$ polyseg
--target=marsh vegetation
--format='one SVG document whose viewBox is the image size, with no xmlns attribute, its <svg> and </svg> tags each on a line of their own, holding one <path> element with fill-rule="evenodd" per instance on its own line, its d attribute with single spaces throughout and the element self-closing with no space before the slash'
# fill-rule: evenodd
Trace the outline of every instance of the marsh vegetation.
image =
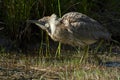
<svg viewBox="0 0 120 80">
<path fill-rule="evenodd" d="M 32 19 L 36 20 L 43 17 L 44 16 L 48 16 L 54 13 L 58 15 L 60 17 L 64 14 L 71 11 L 75 11 L 83 13 L 93 18 L 99 22 L 105 27 L 106 27 L 111 34 L 112 34 L 112 38 L 120 42 L 120 1 L 118 0 L 78 0 L 27 0 L 0 0 L 0 27 L 4 27 L 4 29 L 0 31 L 0 79 L 3 80 L 58 80 L 120 80 L 120 67 L 118 66 L 110 67 L 106 67 L 107 62 L 120 62 L 120 45 L 111 43 L 108 47 L 104 47 L 104 45 L 98 48 L 103 51 L 100 54 L 99 50 L 92 49 L 92 51 L 91 52 L 83 50 L 79 50 L 78 48 L 75 48 L 68 45 L 60 44 L 51 40 L 47 33 L 38 28 L 36 25 L 32 24 L 28 26 L 27 27 L 26 20 Z M 100 65 L 97 61 L 95 57 L 92 55 L 97 54 L 102 60 L 105 65 L 104 64 Z"/>
</svg>

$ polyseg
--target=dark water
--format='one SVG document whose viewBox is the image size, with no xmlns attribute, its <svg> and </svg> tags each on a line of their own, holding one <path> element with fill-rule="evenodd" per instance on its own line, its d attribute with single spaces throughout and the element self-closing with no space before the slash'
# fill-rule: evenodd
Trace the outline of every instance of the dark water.
<svg viewBox="0 0 120 80">
<path fill-rule="evenodd" d="M 116 62 L 108 61 L 109 62 L 105 62 L 100 65 L 102 65 L 108 67 L 120 67 L 120 62 Z"/>
</svg>

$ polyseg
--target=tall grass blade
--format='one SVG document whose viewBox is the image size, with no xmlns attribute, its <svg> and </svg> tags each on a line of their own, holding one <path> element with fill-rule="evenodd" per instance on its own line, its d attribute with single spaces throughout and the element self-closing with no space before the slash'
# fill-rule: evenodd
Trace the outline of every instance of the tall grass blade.
<svg viewBox="0 0 120 80">
<path fill-rule="evenodd" d="M 58 55 L 60 58 L 61 48 L 61 44 L 60 41 L 56 52 L 56 57 Z M 59 15 L 61 18 L 61 11 L 60 0 L 58 0 L 58 7 Z"/>
</svg>

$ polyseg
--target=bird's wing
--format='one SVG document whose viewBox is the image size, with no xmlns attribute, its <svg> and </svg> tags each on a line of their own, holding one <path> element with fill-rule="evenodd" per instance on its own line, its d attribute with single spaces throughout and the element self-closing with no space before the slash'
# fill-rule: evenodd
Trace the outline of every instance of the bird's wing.
<svg viewBox="0 0 120 80">
<path fill-rule="evenodd" d="M 110 35 L 106 29 L 95 20 L 81 13 L 75 12 L 69 12 L 71 13 L 66 13 L 68 14 L 63 15 L 62 20 L 63 24 L 68 27 L 69 31 L 71 31 L 75 37 L 85 40 L 83 39 L 97 39 L 95 40 L 102 38 L 106 39 L 110 37 Z"/>
</svg>

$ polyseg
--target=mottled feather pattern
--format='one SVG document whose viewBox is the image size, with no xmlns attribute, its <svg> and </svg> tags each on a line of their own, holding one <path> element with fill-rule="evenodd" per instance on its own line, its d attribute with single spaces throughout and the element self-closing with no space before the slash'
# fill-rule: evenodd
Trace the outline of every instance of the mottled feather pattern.
<svg viewBox="0 0 120 80">
<path fill-rule="evenodd" d="M 105 39 L 111 38 L 106 36 L 110 36 L 107 30 L 95 20 L 81 13 L 75 12 L 71 12 L 66 14 L 62 17 L 62 21 L 65 25 L 68 24 L 64 22 L 67 22 L 64 20 L 68 20 L 69 24 L 68 28 L 69 26 L 71 30 L 69 31 L 73 31 L 71 32 L 76 33 L 75 36 L 76 34 L 79 35 L 81 34 L 82 38 L 84 36 L 89 37 L 87 38 L 91 37 L 95 39 L 97 39 L 102 38 L 100 39 L 105 38 L 107 38 Z M 85 35 L 82 35 L 83 34 Z M 86 35 L 87 33 L 87 36 Z"/>
<path fill-rule="evenodd" d="M 105 29 L 100 23 L 95 20 L 91 18 L 84 14 L 76 12 L 70 12 L 65 14 L 64 14 L 62 18 L 58 18 L 55 14 L 50 15 L 52 16 L 43 17 L 43 18 L 39 20 L 41 24 L 39 25 L 43 25 L 51 38 L 55 41 L 58 41 L 62 43 L 68 44 L 74 46 L 80 46 L 84 47 L 84 46 L 92 44 L 101 39 L 110 40 L 111 38 L 111 36 L 107 30 L 108 29 Z M 49 25 L 44 25 L 47 24 Z M 42 26 L 41 28 L 43 28 Z"/>
</svg>

